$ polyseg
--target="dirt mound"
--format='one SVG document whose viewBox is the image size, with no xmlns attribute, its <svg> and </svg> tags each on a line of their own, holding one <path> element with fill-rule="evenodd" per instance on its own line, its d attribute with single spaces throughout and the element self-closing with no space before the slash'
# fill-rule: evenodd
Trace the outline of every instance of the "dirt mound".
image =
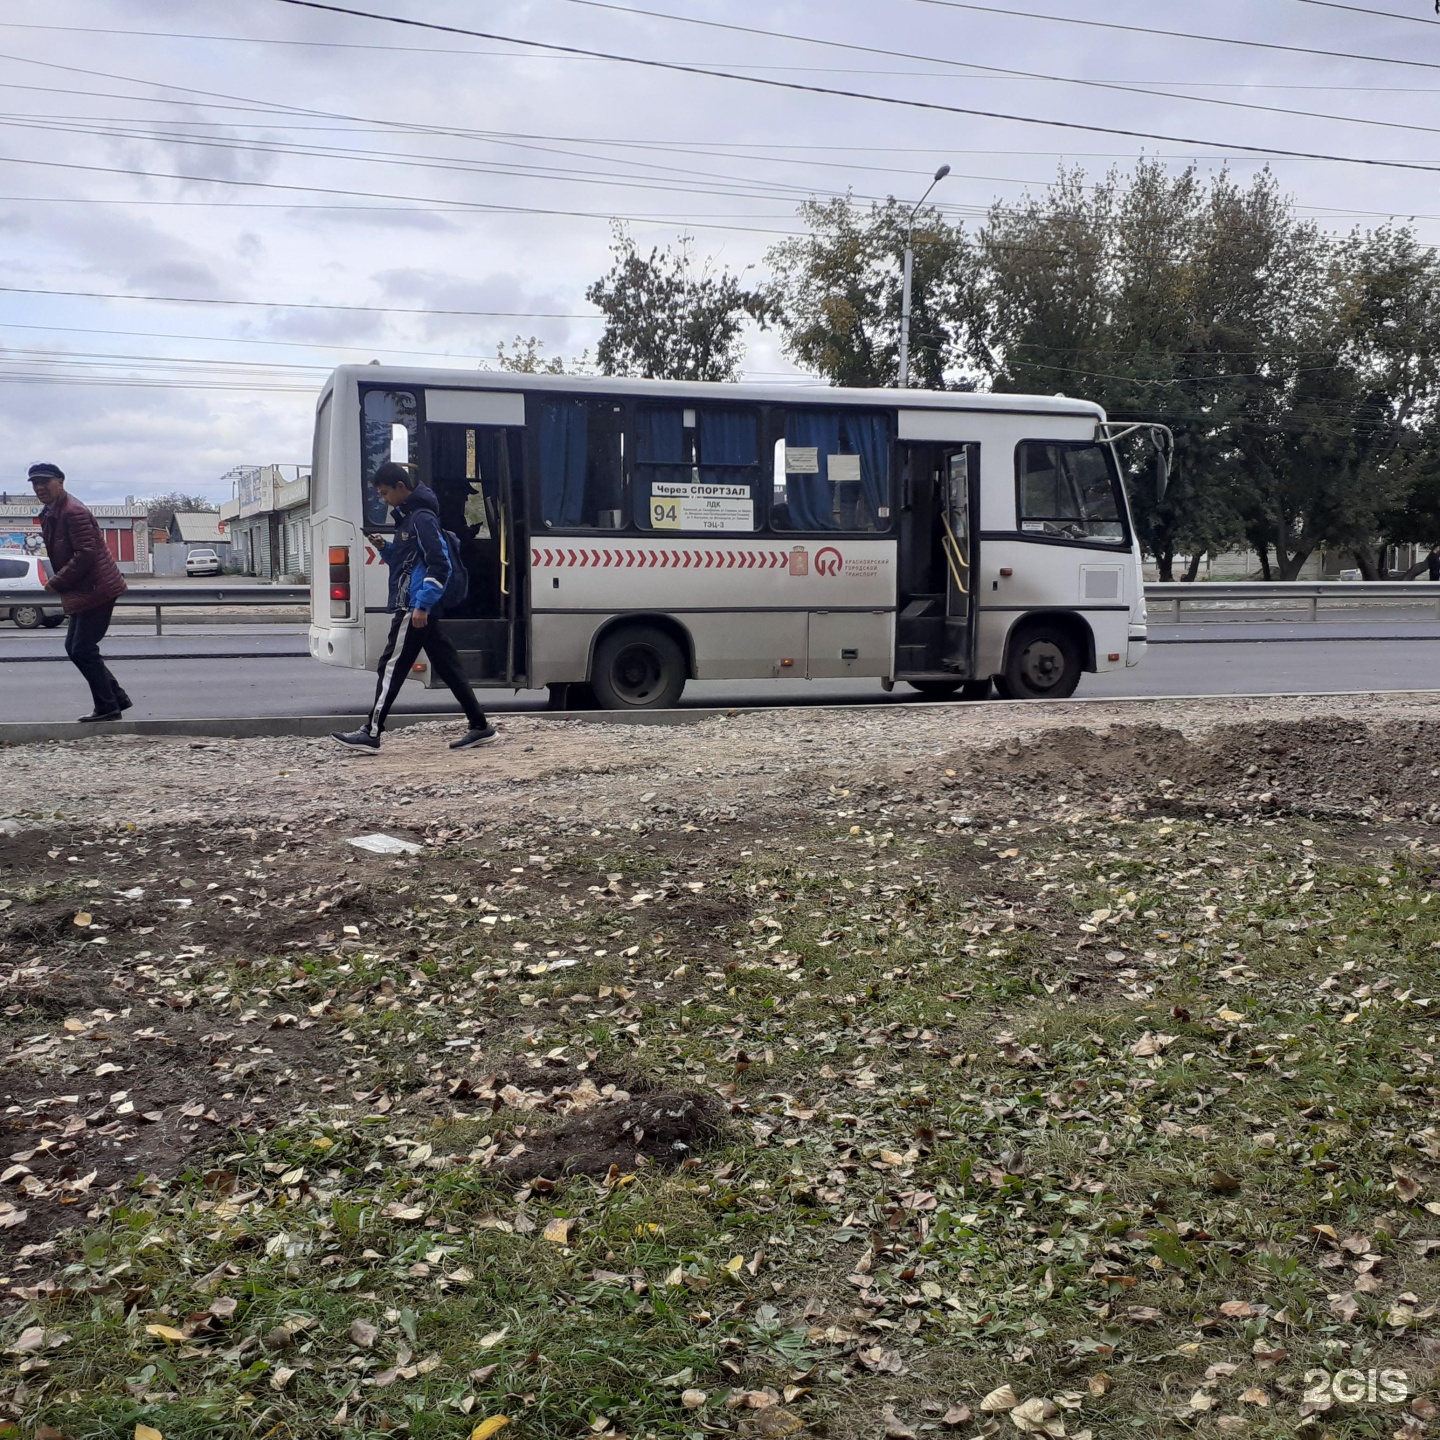
<svg viewBox="0 0 1440 1440">
<path fill-rule="evenodd" d="M 498 1163 L 494 1170 L 518 1179 L 555 1178 L 578 1174 L 604 1177 L 614 1166 L 628 1172 L 643 1164 L 673 1168 L 718 1137 L 721 1127 L 719 1106 L 709 1097 L 700 1093 L 659 1091 L 612 1104 L 591 1108 L 541 1133 L 526 1136 L 524 1152 Z"/>
<path fill-rule="evenodd" d="M 1377 806 L 1396 814 L 1440 824 L 1436 770 L 1440 763 L 1440 725 L 1427 720 L 1394 722 L 1373 726 L 1352 718 L 1328 717 L 1219 726 L 1196 740 L 1164 725 L 1113 726 L 1103 731 L 1074 727 L 1042 731 L 962 758 L 971 769 L 1027 790 L 1057 790 L 1094 799 L 1108 796 L 1226 806 L 1260 803 L 1300 813 L 1368 812 Z"/>
</svg>

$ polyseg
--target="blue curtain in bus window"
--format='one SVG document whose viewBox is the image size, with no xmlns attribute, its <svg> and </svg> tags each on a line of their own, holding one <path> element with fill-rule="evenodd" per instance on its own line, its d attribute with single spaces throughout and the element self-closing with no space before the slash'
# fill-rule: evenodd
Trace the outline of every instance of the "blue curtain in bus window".
<svg viewBox="0 0 1440 1440">
<path fill-rule="evenodd" d="M 838 528 L 825 463 L 828 455 L 840 451 L 841 417 L 839 412 L 817 411 L 789 411 L 786 416 L 785 441 L 787 447 L 816 448 L 819 459 L 819 473 L 792 472 L 787 465 L 786 497 L 790 514 L 790 528 L 794 530 L 832 530 Z"/>
<path fill-rule="evenodd" d="M 539 456 L 542 521 L 552 526 L 571 527 L 579 525 L 582 521 L 588 446 L 587 413 L 585 403 L 580 401 L 545 401 L 540 406 Z"/>
<path fill-rule="evenodd" d="M 686 464 L 683 427 L 684 411 L 677 407 L 661 408 L 641 408 L 636 415 L 636 459 L 639 463 L 669 465 Z"/>
<path fill-rule="evenodd" d="M 646 407 L 638 409 L 635 415 L 635 457 L 637 465 L 633 489 L 635 520 L 643 528 L 656 528 L 656 518 L 652 512 L 652 483 L 688 484 L 693 477 L 686 452 L 683 407 Z"/>
<path fill-rule="evenodd" d="M 861 484 L 867 507 L 869 525 L 877 529 L 888 528 L 888 517 L 881 512 L 888 512 L 890 503 L 888 426 L 882 415 L 848 415 L 845 421 L 845 430 L 852 451 L 860 456 Z"/>
<path fill-rule="evenodd" d="M 699 454 L 702 465 L 708 469 L 714 467 L 752 466 L 758 463 L 757 438 L 757 418 L 754 412 L 730 410 L 700 410 L 697 415 Z"/>
</svg>

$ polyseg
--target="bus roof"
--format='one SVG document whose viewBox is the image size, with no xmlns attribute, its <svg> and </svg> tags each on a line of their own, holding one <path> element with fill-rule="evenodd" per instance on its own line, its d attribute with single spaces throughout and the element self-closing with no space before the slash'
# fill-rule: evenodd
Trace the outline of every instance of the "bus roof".
<svg viewBox="0 0 1440 1440">
<path fill-rule="evenodd" d="M 322 398 L 337 381 L 423 388 L 605 395 L 819 405 L 861 405 L 922 409 L 1016 412 L 1080 416 L 1104 420 L 1104 411 L 1097 403 L 1073 397 L 945 391 L 844 388 L 810 382 L 778 384 L 747 382 L 693 382 L 593 376 L 535 374 L 505 371 L 437 369 L 369 364 L 338 367 L 322 392 Z"/>
</svg>

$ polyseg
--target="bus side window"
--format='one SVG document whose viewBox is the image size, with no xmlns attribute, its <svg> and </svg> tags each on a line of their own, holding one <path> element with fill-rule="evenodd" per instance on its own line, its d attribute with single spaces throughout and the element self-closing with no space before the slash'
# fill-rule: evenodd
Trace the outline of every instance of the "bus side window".
<svg viewBox="0 0 1440 1440">
<path fill-rule="evenodd" d="M 776 443 L 770 524 L 775 531 L 877 533 L 891 528 L 890 425 L 884 413 L 847 410 L 839 406 L 813 410 L 786 410 L 783 438 Z"/>
<path fill-rule="evenodd" d="M 418 400 L 414 391 L 377 389 L 364 391 L 362 403 L 362 500 L 365 522 L 369 525 L 384 525 L 389 522 L 386 507 L 372 488 L 370 482 L 381 464 L 391 460 L 408 465 L 418 456 Z"/>
<path fill-rule="evenodd" d="M 640 405 L 635 410 L 634 499 L 636 524 L 653 531 L 754 531 L 757 493 L 761 483 L 758 410 L 748 407 L 693 407 L 673 405 Z"/>
<path fill-rule="evenodd" d="M 609 401 L 543 400 L 539 402 L 539 477 L 541 521 L 543 528 L 616 530 L 624 528 L 624 408 Z"/>
<path fill-rule="evenodd" d="M 1020 527 L 1022 532 L 1048 535 L 1066 539 L 1124 543 L 1118 484 L 1107 448 L 1090 442 L 1051 442 L 1027 441 L 1019 443 L 1016 454 Z"/>
</svg>

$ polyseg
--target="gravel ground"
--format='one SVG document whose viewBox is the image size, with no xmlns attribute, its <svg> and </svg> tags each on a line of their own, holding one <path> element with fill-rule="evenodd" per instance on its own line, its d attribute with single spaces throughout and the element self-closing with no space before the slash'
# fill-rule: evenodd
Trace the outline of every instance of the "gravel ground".
<svg viewBox="0 0 1440 1440">
<path fill-rule="evenodd" d="M 0 774 L 0 814 L 26 827 L 50 819 L 156 827 L 226 821 L 401 827 L 414 832 L 457 826 L 478 832 L 523 821 L 540 829 L 636 823 L 658 829 L 715 813 L 777 821 L 836 787 L 911 781 L 905 799 L 928 804 L 937 765 L 976 783 L 958 788 L 980 811 L 1030 795 L 1043 775 L 1047 807 L 1059 788 L 1080 812 L 1111 809 L 1117 794 L 1191 795 L 1198 803 L 1255 800 L 1286 809 L 1430 815 L 1440 766 L 1440 697 L 1413 695 L 912 708 L 773 710 L 668 727 L 516 717 L 503 722 L 498 745 L 459 755 L 447 749 L 453 725 L 418 725 L 387 736 L 381 754 L 347 752 L 328 740 L 290 738 L 223 741 L 108 736 L 11 748 Z"/>
</svg>

